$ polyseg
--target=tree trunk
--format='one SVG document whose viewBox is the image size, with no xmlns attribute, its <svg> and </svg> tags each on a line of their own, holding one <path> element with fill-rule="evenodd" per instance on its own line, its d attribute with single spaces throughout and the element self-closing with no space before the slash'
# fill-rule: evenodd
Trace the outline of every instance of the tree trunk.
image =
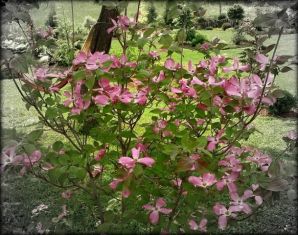
<svg viewBox="0 0 298 235">
<path fill-rule="evenodd" d="M 82 49 L 82 51 L 86 52 L 90 52 L 93 53 L 97 51 L 104 51 L 105 53 L 109 53 L 109 52 L 111 45 L 113 34 L 113 33 L 108 34 L 107 29 L 113 26 L 113 24 L 111 20 L 112 19 L 116 20 L 116 19 L 119 14 L 118 10 L 115 8 L 109 9 L 105 6 L 103 4 L 101 11 L 101 12 L 96 24 L 91 29 Z"/>
</svg>

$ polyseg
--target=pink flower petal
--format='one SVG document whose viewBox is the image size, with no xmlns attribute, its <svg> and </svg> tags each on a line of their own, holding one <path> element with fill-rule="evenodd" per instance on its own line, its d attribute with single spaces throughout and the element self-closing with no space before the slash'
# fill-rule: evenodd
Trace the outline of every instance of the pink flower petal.
<svg viewBox="0 0 298 235">
<path fill-rule="evenodd" d="M 125 157 L 121 157 L 118 161 L 118 163 L 125 167 L 129 169 L 132 168 L 136 167 L 135 166 L 135 160 L 131 159 L 133 158 L 127 157 L 123 156 Z"/>
<path fill-rule="evenodd" d="M 152 166 L 155 162 L 155 160 L 149 157 L 143 157 L 145 158 L 141 158 L 137 160 L 137 162 L 147 166 L 148 167 L 152 167 Z"/>
<path fill-rule="evenodd" d="M 261 64 L 268 64 L 269 62 L 269 58 L 262 54 L 257 54 L 255 59 L 257 59 L 255 60 Z"/>
<path fill-rule="evenodd" d="M 226 207 L 218 203 L 216 203 L 213 207 L 213 212 L 217 215 L 221 215 L 223 214 L 228 210 L 225 208 Z"/>
<path fill-rule="evenodd" d="M 227 224 L 227 217 L 225 215 L 221 215 L 220 217 L 219 215 L 218 224 L 219 229 L 224 230 L 226 228 Z"/>
<path fill-rule="evenodd" d="M 164 214 L 170 214 L 172 211 L 172 209 L 166 208 L 160 208 L 159 211 Z"/>
<path fill-rule="evenodd" d="M 143 207 L 144 209 L 152 211 L 155 210 L 155 207 L 149 204 L 147 204 L 143 205 Z"/>
<path fill-rule="evenodd" d="M 257 205 L 261 205 L 263 202 L 263 200 L 261 196 L 255 196 L 255 200 Z"/>
<path fill-rule="evenodd" d="M 116 188 L 118 185 L 120 183 L 124 180 L 122 179 L 114 179 L 109 185 L 110 188 L 112 189 L 116 189 Z"/>
<path fill-rule="evenodd" d="M 203 185 L 202 184 L 202 177 L 191 176 L 188 178 L 188 182 L 192 184 L 196 187 Z"/>
<path fill-rule="evenodd" d="M 207 232 L 207 226 L 206 228 L 207 222 L 208 222 L 206 218 L 205 218 L 201 219 L 201 220 L 199 224 L 199 228 L 201 232 Z"/>
<path fill-rule="evenodd" d="M 164 207 L 166 204 L 165 200 L 162 198 L 158 198 L 156 201 L 156 207 L 159 208 Z"/>
<path fill-rule="evenodd" d="M 190 220 L 189 223 L 190 229 L 193 230 L 198 230 L 199 228 L 198 224 L 193 220 Z"/>
<path fill-rule="evenodd" d="M 132 156 L 134 159 L 138 159 L 140 154 L 140 149 L 134 148 L 132 148 L 131 153 L 132 151 Z"/>
<path fill-rule="evenodd" d="M 159 219 L 159 212 L 155 210 L 150 213 L 149 218 L 150 222 L 154 225 L 158 223 Z"/>
</svg>

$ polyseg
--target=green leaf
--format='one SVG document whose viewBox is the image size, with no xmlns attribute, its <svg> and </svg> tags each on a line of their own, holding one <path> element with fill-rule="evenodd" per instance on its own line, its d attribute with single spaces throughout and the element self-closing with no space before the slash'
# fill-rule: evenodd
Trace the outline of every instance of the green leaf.
<svg viewBox="0 0 298 235">
<path fill-rule="evenodd" d="M 267 54 L 268 53 L 274 49 L 276 44 L 272 44 L 270 45 L 265 47 L 262 51 L 263 54 Z"/>
<path fill-rule="evenodd" d="M 64 146 L 63 142 L 59 141 L 56 141 L 52 146 L 53 150 L 57 152 L 60 151 L 63 147 Z"/>
<path fill-rule="evenodd" d="M 148 41 L 148 39 L 144 38 L 142 38 L 137 41 L 137 45 L 139 49 L 143 49 L 143 48 Z"/>
<path fill-rule="evenodd" d="M 276 61 L 276 63 L 280 65 L 281 64 L 283 64 L 288 61 L 288 59 L 292 58 L 294 56 L 287 55 L 283 55 L 281 56 L 277 56 Z"/>
<path fill-rule="evenodd" d="M 73 179 L 83 180 L 85 178 L 86 174 L 86 170 L 80 167 L 72 166 L 70 166 L 68 170 L 69 176 L 69 178 L 75 178 Z"/>
<path fill-rule="evenodd" d="M 22 145 L 22 146 L 25 150 L 26 153 L 29 154 L 33 153 L 36 149 L 36 147 L 32 144 L 26 144 L 28 143 Z"/>
<path fill-rule="evenodd" d="M 165 154 L 170 156 L 171 160 L 174 160 L 177 155 L 178 155 L 179 151 L 179 146 L 178 146 L 174 144 L 166 144 L 168 145 L 164 145 L 162 150 L 163 154 L 164 152 Z"/>
<path fill-rule="evenodd" d="M 84 79 L 85 77 L 85 71 L 83 70 L 79 70 L 73 73 L 73 78 L 75 81 Z"/>
<path fill-rule="evenodd" d="M 290 67 L 287 66 L 283 67 L 280 71 L 280 72 L 285 73 L 289 71 L 294 70 Z"/>
<path fill-rule="evenodd" d="M 199 137 L 196 141 L 197 145 L 195 146 L 199 148 L 204 148 L 207 144 L 208 140 L 207 142 L 207 137 L 203 136 Z"/>
<path fill-rule="evenodd" d="M 148 28 L 144 33 L 143 36 L 146 38 L 150 36 L 155 30 L 153 27 Z"/>
<path fill-rule="evenodd" d="M 128 130 L 124 131 L 123 131 L 119 134 L 123 137 L 126 138 L 133 138 L 137 136 L 132 132 Z"/>
<path fill-rule="evenodd" d="M 86 85 L 88 89 L 92 89 L 94 85 L 95 81 L 95 77 L 93 76 L 89 76 L 87 80 L 86 78 L 85 86 Z"/>
<path fill-rule="evenodd" d="M 48 175 L 51 182 L 57 183 L 57 182 L 61 185 L 62 185 L 66 182 L 67 178 L 66 175 L 67 177 L 67 167 L 63 166 L 64 167 L 57 167 L 52 169 L 48 171 Z"/>
<path fill-rule="evenodd" d="M 281 98 L 285 96 L 284 91 L 280 89 L 278 89 L 274 90 L 271 94 L 273 96 L 277 98 Z"/>
<path fill-rule="evenodd" d="M 164 36 L 163 34 L 158 42 L 163 45 L 161 46 L 164 48 L 169 48 L 172 43 L 173 39 L 170 35 L 166 34 Z"/>
<path fill-rule="evenodd" d="M 184 29 L 180 29 L 177 34 L 177 40 L 179 43 L 183 43 L 186 39 L 186 30 Z"/>
<path fill-rule="evenodd" d="M 53 106 L 55 104 L 55 100 L 53 98 L 49 97 L 48 96 L 45 100 L 46 104 L 50 106 Z"/>
<path fill-rule="evenodd" d="M 150 77 L 150 73 L 146 70 L 142 69 L 139 71 L 138 72 L 136 75 L 136 78 L 149 78 Z"/>
<path fill-rule="evenodd" d="M 133 171 L 135 176 L 138 177 L 143 174 L 144 171 L 142 166 L 139 164 L 138 163 L 134 169 L 134 171 Z"/>
<path fill-rule="evenodd" d="M 35 141 L 39 139 L 43 133 L 43 130 L 41 129 L 37 129 L 39 130 L 35 130 L 30 133 L 26 136 L 27 140 L 34 142 Z"/>
<path fill-rule="evenodd" d="M 281 191 L 285 191 L 288 187 L 288 181 L 284 179 L 277 178 L 273 178 L 268 180 L 267 184 L 260 184 L 262 187 L 270 191 L 277 192 Z"/>
<path fill-rule="evenodd" d="M 55 108 L 49 107 L 48 107 L 45 113 L 45 117 L 48 119 L 54 119 L 56 118 L 58 114 L 57 115 L 57 110 Z"/>
</svg>

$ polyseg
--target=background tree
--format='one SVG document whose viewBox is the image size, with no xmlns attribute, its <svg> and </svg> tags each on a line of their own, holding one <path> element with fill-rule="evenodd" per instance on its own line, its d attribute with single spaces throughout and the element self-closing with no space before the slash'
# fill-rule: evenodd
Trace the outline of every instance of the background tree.
<svg viewBox="0 0 298 235">
<path fill-rule="evenodd" d="M 152 1 L 150 5 L 148 8 L 147 19 L 147 23 L 149 24 L 155 22 L 157 18 L 157 14 L 156 9 L 153 4 Z"/>
<path fill-rule="evenodd" d="M 239 5 L 234 5 L 234 6 L 228 9 L 228 13 L 227 14 L 229 18 L 232 22 L 233 26 L 237 25 L 239 21 L 243 19 L 244 17 L 244 9 Z"/>
<path fill-rule="evenodd" d="M 173 17 L 171 13 L 172 8 L 176 6 L 176 1 L 174 0 L 167 0 L 166 3 L 164 15 L 164 23 L 169 26 L 173 26 Z"/>
<path fill-rule="evenodd" d="M 113 35 L 112 33 L 107 33 L 107 29 L 113 26 L 111 19 L 116 19 L 119 14 L 119 10 L 116 8 L 108 8 L 107 6 L 103 5 L 101 11 L 101 12 L 96 24 L 93 26 L 86 40 L 82 49 L 82 50 L 86 52 L 89 51 L 93 53 L 97 51 L 103 51 L 106 53 L 108 53 L 110 49 Z"/>
</svg>

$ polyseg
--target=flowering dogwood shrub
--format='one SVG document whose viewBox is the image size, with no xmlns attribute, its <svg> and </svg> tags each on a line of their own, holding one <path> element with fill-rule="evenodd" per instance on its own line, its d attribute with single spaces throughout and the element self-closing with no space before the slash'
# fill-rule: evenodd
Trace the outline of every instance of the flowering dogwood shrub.
<svg viewBox="0 0 298 235">
<path fill-rule="evenodd" d="M 107 31 L 115 34 L 123 48 L 123 53 L 120 57 L 102 52 L 88 53 L 78 51 L 71 68 L 63 73 L 56 74 L 44 68 L 37 68 L 32 77 L 24 73 L 21 79 L 23 85 L 19 89 L 25 101 L 36 109 L 43 123 L 65 137 L 65 141 L 57 141 L 48 147 L 37 144 L 43 130 L 34 131 L 21 146 L 26 152 L 17 155 L 15 150 L 7 149 L 4 153 L 9 162 L 22 165 L 28 171 L 52 184 L 66 189 L 61 196 L 66 200 L 70 200 L 80 189 L 93 199 L 101 223 L 100 228 L 104 230 L 104 224 L 126 223 L 130 218 L 135 218 L 140 223 L 153 225 L 152 231 L 174 232 L 196 230 L 204 232 L 210 230 L 215 223 L 222 230 L 226 228 L 230 220 L 252 213 L 253 209 L 263 203 L 258 182 L 258 177 L 268 177 L 267 172 L 272 160 L 269 156 L 253 148 L 241 146 L 240 140 L 248 137 L 253 130 L 250 124 L 256 117 L 261 107 L 273 104 L 275 100 L 273 80 L 276 75 L 271 70 L 277 66 L 270 64 L 270 60 L 260 48 L 260 44 L 243 58 L 229 58 L 218 53 L 222 45 L 217 39 L 205 44 L 201 51 L 206 56 L 200 61 L 189 61 L 186 65 L 182 64 L 183 51 L 167 31 L 157 31 L 139 24 L 125 16 L 120 16 Z M 130 61 L 126 54 L 127 47 L 135 47 L 139 51 L 137 61 Z M 116 211 L 108 209 L 111 201 L 116 199 L 120 203 Z M 173 53 L 181 54 L 181 60 L 177 61 L 172 58 Z M 162 55 L 167 52 L 166 59 L 161 61 Z"/>
</svg>

